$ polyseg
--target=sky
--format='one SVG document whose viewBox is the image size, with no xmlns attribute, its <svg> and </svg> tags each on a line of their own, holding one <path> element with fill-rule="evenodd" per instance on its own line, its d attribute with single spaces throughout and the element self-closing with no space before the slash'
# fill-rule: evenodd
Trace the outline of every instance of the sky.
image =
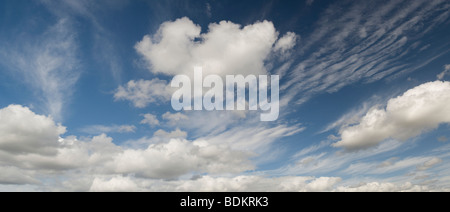
<svg viewBox="0 0 450 212">
<path fill-rule="evenodd" d="M 0 3 L 0 191 L 450 191 L 450 2 L 443 0 L 422 0 L 330 1 L 322 0 L 290 1 L 251 0 L 247 1 L 215 0 L 175 1 L 127 0 L 32 0 L 7 0 Z M 191 76 L 197 66 L 202 66 L 204 75 L 216 75 L 224 79 L 228 75 L 279 75 L 279 117 L 274 121 L 260 121 L 261 111 L 247 110 L 174 110 L 170 101 L 175 89 L 171 85 L 172 78 L 182 74 Z"/>
</svg>

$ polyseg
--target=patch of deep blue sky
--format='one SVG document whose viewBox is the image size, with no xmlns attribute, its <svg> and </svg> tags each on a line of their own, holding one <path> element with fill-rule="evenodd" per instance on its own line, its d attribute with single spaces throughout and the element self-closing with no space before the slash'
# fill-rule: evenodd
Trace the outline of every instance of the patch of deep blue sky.
<svg viewBox="0 0 450 212">
<path fill-rule="evenodd" d="M 181 17 L 187 16 L 195 23 L 200 25 L 205 33 L 209 23 L 227 20 L 243 25 L 251 24 L 257 21 L 266 20 L 272 21 L 276 29 L 282 34 L 292 31 L 304 38 L 312 36 L 320 16 L 333 4 L 344 14 L 352 1 L 314 1 L 310 6 L 302 1 L 182 1 L 133 1 L 118 7 L 107 7 L 97 10 L 95 23 L 89 18 L 71 11 L 70 24 L 76 35 L 77 52 L 80 62 L 81 77 L 76 86 L 74 95 L 65 110 L 62 122 L 69 130 L 68 134 L 88 136 L 78 130 L 89 125 L 137 125 L 136 133 L 127 133 L 123 134 L 109 133 L 118 143 L 123 141 L 152 135 L 157 128 L 152 129 L 145 125 L 138 124 L 142 118 L 139 114 L 150 113 L 160 115 L 168 111 L 172 111 L 169 103 L 153 104 L 143 109 L 135 108 L 127 101 L 114 102 L 113 95 L 115 88 L 131 80 L 159 78 L 170 81 L 168 77 L 153 74 L 140 64 L 142 62 L 133 47 L 145 34 L 153 34 L 163 21 L 172 21 Z M 450 27 L 447 19 L 443 25 L 434 28 L 424 36 L 418 38 L 413 34 L 405 35 L 422 43 L 430 44 L 423 52 L 411 51 L 400 61 L 394 61 L 398 64 L 423 64 L 423 60 L 430 59 L 431 54 L 440 56 L 413 71 L 396 76 L 397 72 L 375 82 L 358 81 L 332 93 L 323 92 L 313 95 L 306 103 L 299 105 L 293 103 L 280 110 L 289 111 L 290 115 L 282 117 L 280 122 L 293 124 L 302 123 L 306 130 L 296 135 L 282 139 L 276 147 L 287 153 L 280 161 L 288 159 L 291 154 L 303 148 L 326 140 L 329 135 L 337 132 L 318 133 L 329 124 L 351 110 L 359 107 L 372 98 L 386 99 L 399 94 L 422 83 L 435 80 L 437 74 L 441 72 L 444 64 L 449 64 L 450 55 L 448 52 Z M 37 1 L 11 0 L 2 2 L 0 9 L 0 37 L 2 45 L 9 43 L 20 43 L 20 39 L 35 39 L 57 22 L 58 17 L 45 6 Z M 2 108 L 12 103 L 33 106 L 39 104 L 31 88 L 18 77 L 6 69 L 12 69 L 1 62 L 0 83 L 0 104 Z M 448 135 L 448 126 L 442 126 L 437 130 L 420 136 L 418 140 L 420 148 L 429 149 L 438 145 L 435 138 L 441 135 Z M 317 50 L 318 46 L 310 49 L 306 52 L 295 51 L 293 55 L 296 62 L 302 61 L 309 54 Z M 119 72 L 115 76 L 111 73 L 111 59 Z M 266 168 L 277 167 L 279 162 L 268 164 Z M 409 151 L 421 152 L 416 147 Z M 35 112 L 42 113 L 37 106 Z M 385 4 L 384 0 L 376 4 Z M 207 3 L 212 10 L 207 10 Z M 360 45 L 356 41 L 353 46 Z M 282 85 L 286 79 L 281 79 Z M 173 130 L 162 127 L 168 131 Z"/>
</svg>

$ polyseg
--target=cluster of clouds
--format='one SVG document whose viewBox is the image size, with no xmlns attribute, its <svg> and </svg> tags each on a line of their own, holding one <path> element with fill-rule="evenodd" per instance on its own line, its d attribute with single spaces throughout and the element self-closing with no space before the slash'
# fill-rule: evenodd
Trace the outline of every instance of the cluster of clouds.
<svg viewBox="0 0 450 212">
<path fill-rule="evenodd" d="M 349 174 L 366 173 L 379 174 L 393 172 L 407 168 L 413 168 L 419 173 L 444 164 L 442 157 L 419 157 L 402 159 L 392 158 L 381 163 L 352 163 L 359 158 L 374 156 L 399 147 L 385 142 L 374 150 L 363 150 L 366 152 L 346 153 L 332 157 L 323 154 L 315 155 L 309 154 L 327 147 L 327 142 L 315 147 L 308 148 L 297 154 L 299 166 L 283 172 L 282 176 L 264 177 L 271 172 L 252 175 L 241 175 L 243 173 L 254 170 L 256 166 L 254 158 L 260 153 L 269 152 L 272 143 L 282 137 L 301 131 L 300 127 L 279 126 L 274 128 L 266 128 L 262 126 L 256 126 L 245 131 L 235 129 L 193 140 L 186 140 L 184 132 L 178 129 L 169 133 L 159 129 L 152 138 L 144 138 L 144 145 L 139 147 L 128 145 L 119 146 L 113 143 L 113 139 L 104 134 L 90 138 L 78 138 L 74 136 L 65 136 L 66 128 L 54 122 L 51 117 L 36 114 L 26 107 L 18 105 L 11 105 L 0 110 L 0 117 L 3 121 L 0 125 L 0 166 L 2 170 L 0 177 L 0 184 L 28 185 L 39 186 L 45 179 L 62 177 L 67 179 L 60 185 L 46 185 L 45 189 L 56 190 L 113 191 L 429 191 L 437 188 L 406 181 L 396 183 L 375 181 L 356 184 L 342 183 L 342 177 L 326 177 L 298 176 L 300 168 L 314 174 L 314 165 L 329 173 L 328 164 L 339 168 L 346 164 L 352 164 L 342 171 Z M 394 100 L 402 100 L 412 94 L 429 89 L 440 90 L 447 87 L 449 83 L 437 81 L 425 84 L 412 89 Z M 163 114 L 166 119 L 184 118 L 179 114 Z M 144 120 L 158 119 L 148 114 L 144 114 Z M 423 97 L 429 96 L 428 92 L 422 92 Z M 439 97 L 446 96 L 444 91 Z M 417 97 L 412 99 L 420 101 Z M 74 172 L 76 176 L 71 176 Z"/>
<path fill-rule="evenodd" d="M 184 133 L 178 129 L 170 133 L 160 130 L 155 132 L 155 136 L 164 138 L 157 140 L 148 139 L 146 148 L 136 148 L 124 146 L 119 146 L 113 143 L 111 138 L 103 134 L 90 138 L 79 139 L 73 136 L 63 136 L 66 132 L 66 128 L 54 122 L 51 117 L 36 114 L 26 107 L 18 105 L 11 105 L 0 110 L 0 117 L 2 121 L 0 125 L 0 164 L 2 171 L 0 178 L 0 184 L 38 184 L 43 176 L 48 177 L 67 174 L 76 170 L 90 176 L 102 175 L 107 176 L 133 176 L 146 179 L 177 179 L 186 175 L 203 174 L 235 174 L 255 169 L 254 165 L 249 158 L 255 155 L 251 152 L 236 148 L 224 142 L 220 142 L 216 140 L 211 142 L 205 139 L 199 139 L 191 141 L 181 138 L 171 138 L 175 134 Z M 95 189 L 97 181 L 93 180 Z"/>
<path fill-rule="evenodd" d="M 104 134 L 83 140 L 79 140 L 73 136 L 62 137 L 66 131 L 65 127 L 55 123 L 51 117 L 36 114 L 26 107 L 18 105 L 11 105 L 0 110 L 0 117 L 2 121 L 0 125 L 0 164 L 2 171 L 0 178 L 0 184 L 31 185 L 38 185 L 43 183 L 42 179 L 61 177 L 67 178 L 65 182 L 54 189 L 101 191 L 141 191 L 145 190 L 162 191 L 298 191 L 322 191 L 331 190 L 336 183 L 340 182 L 341 178 L 325 177 L 290 177 L 268 178 L 260 176 L 248 176 L 220 177 L 220 174 L 237 174 L 256 168 L 249 159 L 253 155 L 225 142 L 219 142 L 220 136 L 211 142 L 203 139 L 192 141 L 180 138 L 166 138 L 159 142 L 149 141 L 148 147 L 138 149 L 114 144 L 111 138 Z M 257 138 L 276 136 L 287 132 L 280 128 L 263 133 Z M 78 173 L 77 180 L 70 178 L 72 172 Z M 207 177 L 195 174 L 208 173 Z M 167 136 L 160 131 L 157 136 Z M 165 180 L 180 178 L 180 180 L 170 181 Z M 188 175 L 192 179 L 183 179 Z M 235 138 L 241 140 L 239 136 Z"/>
<path fill-rule="evenodd" d="M 300 37 L 291 31 L 282 36 L 276 30 L 272 22 L 268 21 L 258 22 L 244 26 L 227 21 L 222 21 L 218 23 L 211 23 L 206 33 L 201 33 L 202 29 L 188 18 L 184 17 L 176 20 L 162 23 L 156 33 L 152 35 L 145 35 L 142 40 L 135 45 L 135 49 L 142 57 L 149 71 L 157 75 L 168 76 L 173 76 L 181 74 L 189 76 L 193 79 L 194 67 L 201 66 L 204 76 L 214 74 L 224 77 L 228 75 L 263 75 L 268 74 L 268 68 L 277 58 L 285 59 L 290 55 Z M 114 96 L 115 100 L 127 100 L 132 102 L 135 107 L 143 108 L 152 103 L 164 103 L 168 101 L 174 91 L 167 82 L 154 77 L 152 80 L 131 80 L 125 85 L 118 88 Z"/>
<path fill-rule="evenodd" d="M 250 112 L 238 113 L 231 111 L 212 113 L 194 111 L 187 113 L 142 114 L 141 124 L 155 128 L 162 125 L 172 127 L 173 131 L 157 130 L 151 136 L 117 145 L 106 133 L 133 133 L 137 128 L 133 125 L 96 125 L 85 127 L 80 131 L 99 136 L 83 138 L 68 135 L 65 127 L 55 122 L 60 119 L 66 101 L 79 77 L 77 70 L 76 44 L 67 20 L 62 19 L 46 32 L 55 35 L 55 39 L 43 39 L 32 46 L 29 51 L 11 51 L 16 59 L 7 65 L 19 70 L 44 99 L 49 116 L 40 115 L 21 105 L 11 105 L 0 109 L 0 184 L 31 185 L 41 189 L 97 191 L 429 191 L 435 188 L 408 181 L 395 183 L 374 181 L 354 184 L 342 183 L 343 178 L 328 176 L 324 177 L 304 176 L 312 174 L 322 176 L 339 169 L 344 175 L 361 174 L 384 174 L 406 169 L 425 175 L 431 169 L 444 167 L 447 155 L 401 158 L 391 158 L 382 162 L 354 162 L 398 149 L 407 140 L 450 122 L 450 82 L 437 81 L 422 84 L 387 102 L 386 108 L 373 107 L 359 117 L 352 117 L 351 124 L 341 126 L 336 142 L 325 142 L 302 150 L 291 158 L 295 162 L 277 170 L 255 173 L 259 162 L 278 157 L 273 144 L 282 138 L 305 130 L 301 125 L 280 124 L 272 126 L 254 121 Z M 287 100 L 302 92 L 307 96 L 322 91 L 335 91 L 348 84 L 363 79 L 369 82 L 387 77 L 406 66 L 392 62 L 403 58 L 411 50 L 427 49 L 419 42 L 412 43 L 405 33 L 416 29 L 417 23 L 432 19 L 433 26 L 424 26 L 423 34 L 448 16 L 448 11 L 435 9 L 450 6 L 439 1 L 418 1 L 400 8 L 403 1 L 393 1 L 374 11 L 371 4 L 354 4 L 346 16 L 339 17 L 332 7 L 320 22 L 317 30 L 302 43 L 301 55 L 322 41 L 324 37 L 333 33 L 324 46 L 306 57 L 289 72 L 292 63 L 286 63 L 282 72 L 292 76 L 282 88 L 288 91 Z M 287 60 L 301 38 L 292 31 L 280 36 L 272 22 L 264 21 L 244 26 L 227 21 L 210 24 L 206 32 L 188 18 L 184 17 L 174 21 L 164 22 L 155 34 L 145 36 L 135 46 L 136 51 L 141 55 L 150 72 L 156 75 L 171 76 L 179 74 L 191 75 L 195 66 L 202 66 L 205 74 L 217 74 L 223 76 L 229 74 L 267 74 L 274 60 Z M 152 104 L 163 104 L 169 102 L 172 91 L 167 81 L 154 78 L 150 80 L 132 80 L 116 89 L 114 96 L 115 101 L 130 101 L 134 107 L 144 108 Z M 74 4 L 78 13 L 93 16 L 84 2 Z M 346 152 L 318 152 L 330 146 L 346 149 Z M 441 81 L 449 73 L 450 66 L 446 65 L 444 71 L 436 76 Z M 187 129 L 196 139 L 187 140 Z M 372 15 L 366 20 L 362 15 L 369 11 Z M 353 46 L 355 38 L 361 45 Z M 440 141 L 446 141 L 447 137 L 439 137 Z M 28 69 L 35 70 L 30 76 Z M 400 25 L 406 19 L 411 21 Z"/>
</svg>

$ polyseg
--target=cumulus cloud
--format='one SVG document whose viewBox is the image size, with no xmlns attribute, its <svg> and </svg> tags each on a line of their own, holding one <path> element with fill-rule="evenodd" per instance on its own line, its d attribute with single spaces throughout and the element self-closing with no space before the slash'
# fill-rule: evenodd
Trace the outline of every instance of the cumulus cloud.
<svg viewBox="0 0 450 212">
<path fill-rule="evenodd" d="M 88 164 L 94 166 L 99 162 L 106 162 L 105 158 L 117 152 L 118 147 L 111 143 L 112 140 L 103 135 L 84 142 L 78 141 L 75 137 L 60 138 L 66 131 L 65 127 L 59 125 L 54 122 L 51 117 L 37 115 L 28 108 L 18 105 L 11 105 L 0 110 L 0 142 L 0 165 L 4 171 L 0 177 L 0 181 L 4 183 L 15 183 L 19 184 L 32 183 L 37 183 L 36 175 L 43 175 L 56 171 L 78 168 L 87 166 Z M 17 179 L 14 182 L 10 179 Z"/>
<path fill-rule="evenodd" d="M 37 115 L 27 108 L 19 105 L 11 105 L 0 110 L 0 151 L 1 151 L 13 154 L 27 154 L 31 153 L 49 155 L 53 155 L 57 153 L 57 148 L 61 145 L 58 141 L 59 136 L 66 131 L 65 127 L 55 124 L 52 118 L 40 115 Z"/>
<path fill-rule="evenodd" d="M 377 145 L 386 139 L 391 138 L 403 141 L 429 130 L 435 129 L 442 123 L 450 123 L 450 82 L 435 81 L 423 84 L 407 91 L 403 95 L 389 100 L 385 109 L 373 108 L 368 111 L 360 120 L 357 124 L 342 128 L 339 133 L 342 139 L 332 145 L 336 147 L 343 147 L 348 150 L 357 150 L 366 148 Z"/>
<path fill-rule="evenodd" d="M 208 28 L 208 32 L 201 34 L 201 26 L 194 24 L 189 18 L 185 17 L 171 22 L 164 22 L 154 35 L 147 35 L 139 42 L 135 46 L 135 48 L 149 64 L 149 70 L 154 73 L 161 73 L 167 75 L 187 74 L 189 77 L 193 71 L 193 66 L 203 66 L 203 74 L 217 74 L 221 75 L 232 74 L 240 74 L 244 75 L 253 74 L 266 74 L 266 69 L 264 65 L 264 61 L 270 54 L 274 48 L 273 47 L 278 38 L 278 33 L 272 23 L 268 21 L 257 22 L 243 27 L 229 21 L 222 21 L 218 23 L 211 23 Z M 276 49 L 284 52 L 293 47 L 295 40 L 295 33 L 289 33 L 276 43 Z"/>
<path fill-rule="evenodd" d="M 302 129 L 283 126 L 273 128 L 255 127 L 246 132 L 235 130 L 228 131 L 216 136 L 201 138 L 191 141 L 181 138 L 170 138 L 177 134 L 184 134 L 178 129 L 169 133 L 162 130 L 155 132 L 155 136 L 166 138 L 156 141 L 148 141 L 146 148 L 131 148 L 114 144 L 113 139 L 104 134 L 90 138 L 79 139 L 73 136 L 60 137 L 66 131 L 64 127 L 58 125 L 49 117 L 38 115 L 24 106 L 12 105 L 0 110 L 0 144 L 0 184 L 22 185 L 26 184 L 43 185 L 48 190 L 54 184 L 56 190 L 97 191 L 414 191 L 429 190 L 427 186 L 414 185 L 410 183 L 397 184 L 376 182 L 354 186 L 337 186 L 343 179 L 336 177 L 319 177 L 290 175 L 281 177 L 245 176 L 240 173 L 256 168 L 250 159 L 263 147 L 268 147 L 277 138 L 297 132 Z M 420 171 L 426 170 L 441 163 L 442 159 L 433 157 L 405 159 L 408 167 L 416 167 Z M 20 135 L 23 139 L 14 143 L 26 142 L 28 146 L 34 143 L 40 144 L 33 149 L 18 147 L 12 148 L 8 146 L 12 140 L 7 140 Z M 63 183 L 58 184 L 60 177 L 66 179 Z"/>
<path fill-rule="evenodd" d="M 254 168 L 248 159 L 249 157 L 248 153 L 232 150 L 225 145 L 213 145 L 205 141 L 199 140 L 191 142 L 183 139 L 170 139 L 170 141 L 156 144 L 151 144 L 146 150 L 137 150 L 129 149 L 116 156 L 113 163 L 115 172 L 125 174 L 135 174 L 142 177 L 155 178 L 172 179 L 191 172 L 226 173 L 238 173 L 243 171 L 250 170 Z"/>
<path fill-rule="evenodd" d="M 159 121 L 157 117 L 155 115 L 151 114 L 143 114 L 144 119 L 139 123 L 143 124 L 147 124 L 151 126 L 151 127 L 159 125 Z"/>
<path fill-rule="evenodd" d="M 71 136 L 63 138 L 59 137 L 66 131 L 64 127 L 55 124 L 51 118 L 35 114 L 27 108 L 16 105 L 12 105 L 0 110 L 0 117 L 2 121 L 0 125 L 0 167 L 6 167 L 0 177 L 0 181 L 4 183 L 24 183 L 37 182 L 33 177 L 37 175 L 59 171 L 78 170 L 87 175 L 93 175 L 109 173 L 124 174 L 129 174 L 148 178 L 163 179 L 175 179 L 185 174 L 200 173 L 237 173 L 253 169 L 254 165 L 250 161 L 251 153 L 249 152 L 231 149 L 229 145 L 223 144 L 216 144 L 203 140 L 190 141 L 180 138 L 187 135 L 179 129 L 172 132 L 158 131 L 154 134 L 166 139 L 156 143 L 148 142 L 147 147 L 143 149 L 132 149 L 115 145 L 110 137 L 104 134 L 88 139 L 79 140 L 75 137 Z M 36 172 L 30 174 L 31 169 Z M 174 139 L 169 137 L 179 137 Z"/>
<path fill-rule="evenodd" d="M 125 174 L 134 174 L 152 178 L 176 178 L 182 175 L 194 172 L 207 173 L 234 173 L 254 169 L 253 164 L 248 160 L 252 153 L 244 151 L 231 149 L 230 145 L 211 142 L 204 139 L 189 141 L 179 137 L 185 137 L 186 133 L 178 129 L 170 133 L 160 130 L 154 134 L 167 139 L 157 143 L 151 143 L 144 149 L 130 149 L 113 144 L 111 139 L 104 134 L 88 139 L 79 140 L 75 137 L 59 137 L 65 132 L 65 128 L 54 123 L 52 119 L 45 116 L 37 115 L 27 108 L 19 105 L 12 105 L 0 110 L 0 117 L 2 121 L 0 125 L 0 165 L 6 165 L 30 169 L 42 170 L 89 169 L 96 167 L 96 172 L 109 172 Z M 169 139 L 169 137 L 178 137 L 178 139 Z"/>
<path fill-rule="evenodd" d="M 153 103 L 164 102 L 169 101 L 172 94 L 170 85 L 168 85 L 166 81 L 155 78 L 151 80 L 140 80 L 136 81 L 132 80 L 128 82 L 125 86 L 119 86 L 114 95 L 114 98 L 116 101 L 121 100 L 127 100 L 132 102 L 135 107 L 142 108 L 146 107 L 149 103 Z"/>
</svg>

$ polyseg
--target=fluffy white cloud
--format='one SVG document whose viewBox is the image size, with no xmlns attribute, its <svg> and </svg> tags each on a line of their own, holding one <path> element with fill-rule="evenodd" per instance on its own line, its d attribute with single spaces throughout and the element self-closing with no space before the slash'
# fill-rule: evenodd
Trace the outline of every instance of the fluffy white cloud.
<svg viewBox="0 0 450 212">
<path fill-rule="evenodd" d="M 155 78 L 151 80 L 140 80 L 136 81 L 132 80 L 128 82 L 125 86 L 120 86 L 114 94 L 114 98 L 116 101 L 121 100 L 127 100 L 132 102 L 135 107 L 142 108 L 146 107 L 150 103 L 161 102 L 165 102 L 170 100 L 172 93 L 172 88 L 168 85 L 166 81 Z"/>
<path fill-rule="evenodd" d="M 143 114 L 144 118 L 140 123 L 143 124 L 147 124 L 153 127 L 154 126 L 155 126 L 159 125 L 159 121 L 157 117 L 155 115 L 151 114 Z"/>
<path fill-rule="evenodd" d="M 243 26 L 227 21 L 222 21 L 218 23 L 213 23 L 209 25 L 207 33 L 201 34 L 201 27 L 195 24 L 188 18 L 184 17 L 171 22 L 166 22 L 162 24 L 157 32 L 153 36 L 147 35 L 139 42 L 135 46 L 136 49 L 150 65 L 150 70 L 154 73 L 162 73 L 168 75 L 173 75 L 182 74 L 191 75 L 194 66 L 203 66 L 203 74 L 217 74 L 221 75 L 230 74 L 240 74 L 244 75 L 253 74 L 265 74 L 264 60 L 269 56 L 278 37 L 278 33 L 272 23 L 268 21 L 259 22 L 242 27 Z M 277 49 L 284 52 L 293 47 L 295 40 L 295 33 L 289 33 L 276 44 Z"/>
<path fill-rule="evenodd" d="M 186 174 L 201 173 L 237 173 L 253 169 L 254 165 L 250 162 L 251 152 L 233 149 L 229 144 L 223 144 L 201 139 L 190 141 L 179 138 L 186 137 L 186 133 L 178 129 L 172 132 L 159 131 L 155 132 L 155 138 L 161 138 L 147 142 L 145 149 L 132 149 L 125 146 L 121 147 L 112 143 L 112 139 L 103 134 L 92 138 L 84 138 L 80 140 L 72 136 L 59 138 L 65 132 L 65 128 L 55 124 L 53 120 L 49 117 L 37 115 L 27 108 L 19 105 L 12 105 L 0 110 L 0 117 L 2 121 L 0 125 L 0 166 L 17 168 L 0 176 L 4 182 L 10 182 L 14 173 L 21 182 L 31 182 L 32 180 L 26 180 L 28 175 L 33 180 L 34 176 L 72 170 L 77 170 L 88 175 L 109 173 L 128 174 L 149 178 L 174 179 Z M 20 170 L 34 170 L 34 175 Z M 168 139 L 177 136 L 178 139 Z"/>
<path fill-rule="evenodd" d="M 57 149 L 60 145 L 58 139 L 61 134 L 65 133 L 66 129 L 59 125 L 55 124 L 53 120 L 49 117 L 37 115 L 27 108 L 19 105 L 11 105 L 0 110 L 0 151 L 1 151 L 13 154 L 26 154 L 31 153 L 49 155 L 53 155 L 57 153 Z"/>
<path fill-rule="evenodd" d="M 252 169 L 254 168 L 248 159 L 249 155 L 244 152 L 231 150 L 226 145 L 212 145 L 205 141 L 195 141 L 191 142 L 186 140 L 178 139 L 172 139 L 167 142 L 149 145 L 147 149 L 143 150 L 128 149 L 116 156 L 113 163 L 115 173 L 130 174 L 132 173 L 142 177 L 155 178 L 172 179 L 188 173 L 197 171 L 201 173 L 203 172 L 214 173 L 236 173 Z"/>
<path fill-rule="evenodd" d="M 392 138 L 400 140 L 404 140 L 419 135 L 425 131 L 437 128 L 442 123 L 450 123 L 450 82 L 435 81 L 426 83 L 409 90 L 400 96 L 389 100 L 385 109 L 371 108 L 356 125 L 345 127 L 340 130 L 341 140 L 332 145 L 336 147 L 343 147 L 348 150 L 357 150 L 377 145 L 385 139 Z"/>
</svg>

